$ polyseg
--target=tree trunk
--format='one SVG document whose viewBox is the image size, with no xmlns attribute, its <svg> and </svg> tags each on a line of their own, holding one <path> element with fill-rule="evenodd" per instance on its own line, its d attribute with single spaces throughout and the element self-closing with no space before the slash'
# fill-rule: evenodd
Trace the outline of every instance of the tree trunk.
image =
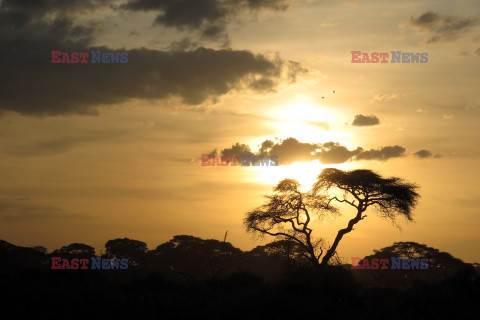
<svg viewBox="0 0 480 320">
<path fill-rule="evenodd" d="M 323 268 L 327 265 L 332 256 L 333 256 L 340 241 L 346 233 L 348 233 L 352 230 L 354 225 L 359 222 L 362 218 L 361 216 L 365 209 L 363 209 L 363 205 L 359 203 L 357 214 L 354 218 L 349 221 L 347 228 L 341 229 L 339 230 L 335 239 L 332 245 L 325 255 L 322 259 L 322 261 L 320 264 Z"/>
</svg>

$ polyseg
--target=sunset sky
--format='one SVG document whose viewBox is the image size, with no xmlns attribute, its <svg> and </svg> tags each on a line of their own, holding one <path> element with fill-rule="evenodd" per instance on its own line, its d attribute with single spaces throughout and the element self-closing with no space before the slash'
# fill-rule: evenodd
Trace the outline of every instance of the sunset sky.
<svg viewBox="0 0 480 320">
<path fill-rule="evenodd" d="M 42 245 L 52 250 L 77 241 L 102 249 L 108 239 L 128 237 L 146 242 L 151 250 L 179 233 L 221 240 L 228 229 L 228 241 L 245 251 L 265 242 L 253 239 L 241 224 L 246 212 L 263 203 L 263 197 L 283 178 L 296 178 L 307 191 L 323 168 L 372 169 L 385 176 L 397 176 L 420 186 L 421 199 L 414 212 L 414 223 L 399 220 L 402 231 L 372 213 L 341 241 L 338 252 L 342 258 L 360 257 L 398 241 L 414 241 L 445 251 L 467 262 L 480 262 L 480 215 L 478 210 L 480 171 L 480 4 L 478 0 L 381 1 L 377 0 L 326 1 L 320 0 L 69 0 L 0 0 L 0 239 L 22 246 Z M 227 152 L 237 143 L 246 145 L 255 153 L 265 140 L 272 140 L 281 165 L 276 167 L 201 167 L 201 154 Z M 128 64 L 51 64 L 51 51 L 92 52 L 128 52 Z M 386 63 L 352 63 L 351 51 L 428 53 L 428 63 Z M 345 216 L 319 224 L 314 233 L 331 243 L 338 229 L 345 227 L 353 212 L 344 210 Z"/>
</svg>

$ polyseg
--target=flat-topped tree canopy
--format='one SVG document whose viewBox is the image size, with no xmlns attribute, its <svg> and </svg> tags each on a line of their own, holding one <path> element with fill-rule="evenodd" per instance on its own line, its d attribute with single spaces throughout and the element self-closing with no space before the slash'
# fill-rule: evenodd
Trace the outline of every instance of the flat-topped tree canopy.
<svg viewBox="0 0 480 320">
<path fill-rule="evenodd" d="M 393 219 L 398 215 L 402 215 L 409 220 L 412 220 L 412 209 L 415 207 L 420 196 L 416 191 L 418 186 L 396 177 L 384 178 L 375 172 L 371 170 L 362 169 L 346 171 L 334 168 L 327 168 L 322 171 L 313 187 L 313 191 L 317 193 L 323 193 L 335 190 L 343 191 L 343 199 L 332 196 L 330 200 L 347 203 L 364 211 L 368 207 L 373 205 L 381 214 L 382 217 Z M 362 203 L 362 207 L 358 206 Z"/>
</svg>

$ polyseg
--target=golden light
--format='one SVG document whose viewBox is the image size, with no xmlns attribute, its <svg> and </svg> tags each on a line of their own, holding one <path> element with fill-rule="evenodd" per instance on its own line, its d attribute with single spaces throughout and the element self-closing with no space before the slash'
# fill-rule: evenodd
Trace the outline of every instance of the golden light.
<svg viewBox="0 0 480 320">
<path fill-rule="evenodd" d="M 291 164 L 273 167 L 252 167 L 256 175 L 256 180 L 274 186 L 280 181 L 286 178 L 291 178 L 297 180 L 302 186 L 302 191 L 308 191 L 315 182 L 317 177 L 324 168 L 337 168 L 343 170 L 350 170 L 350 164 L 346 163 L 340 164 L 322 164 L 317 160 L 308 162 L 295 162 Z"/>
<path fill-rule="evenodd" d="M 277 110 L 274 117 L 278 121 L 275 125 L 277 129 L 277 135 L 284 138 L 293 137 L 302 142 L 318 143 L 330 141 L 343 142 L 342 139 L 345 136 L 345 132 L 330 130 L 330 123 L 334 123 L 334 117 L 327 107 L 319 107 L 307 101 L 301 101 L 289 104 Z"/>
<path fill-rule="evenodd" d="M 306 98 L 297 98 L 295 101 L 281 107 L 274 112 L 275 125 L 277 128 L 277 138 L 284 139 L 292 137 L 302 142 L 309 143 L 322 143 L 331 141 L 338 142 L 344 145 L 347 132 L 331 130 L 330 123 L 338 122 L 335 118 L 336 113 L 325 106 L 317 106 Z M 332 167 L 344 170 L 349 170 L 353 167 L 351 163 L 335 164 L 322 164 L 317 160 L 306 162 L 295 162 L 288 165 L 274 166 L 269 167 L 265 166 L 251 167 L 248 174 L 244 176 L 244 179 L 251 179 L 274 186 L 283 179 L 290 178 L 297 180 L 302 186 L 302 191 L 306 191 L 310 189 L 323 169 Z M 274 140 L 276 137 L 263 137 L 253 144 L 257 144 L 267 139 Z"/>
<path fill-rule="evenodd" d="M 275 118 L 280 120 L 295 121 L 300 121 L 323 122 L 327 122 L 332 120 L 331 116 L 319 107 L 314 106 L 314 105 L 307 102 L 296 102 L 285 107 L 277 111 Z"/>
</svg>

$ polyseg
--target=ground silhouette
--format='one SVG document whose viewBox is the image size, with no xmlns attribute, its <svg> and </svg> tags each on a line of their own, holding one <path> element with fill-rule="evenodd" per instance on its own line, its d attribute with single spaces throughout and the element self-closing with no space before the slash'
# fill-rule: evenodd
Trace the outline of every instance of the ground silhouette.
<svg viewBox="0 0 480 320">
<path fill-rule="evenodd" d="M 51 258 L 59 256 L 70 259 L 83 258 L 92 253 L 92 246 L 76 243 L 48 253 L 43 247 L 25 248 L 0 240 L 0 285 L 7 294 L 0 300 L 3 314 L 10 318 L 20 319 L 28 317 L 78 319 L 87 317 L 126 318 L 124 317 L 175 319 L 180 317 L 222 319 L 284 319 L 298 317 L 349 319 L 369 319 L 381 316 L 393 319 L 456 319 L 479 318 L 478 301 L 480 297 L 480 283 L 476 267 L 439 250 L 413 242 L 396 243 L 389 247 L 374 251 L 373 255 L 364 258 L 411 255 L 424 255 L 432 259 L 432 269 L 437 276 L 431 277 L 422 270 L 416 270 L 417 278 L 407 284 L 391 281 L 392 277 L 406 278 L 404 273 L 391 273 L 385 283 L 371 283 L 350 270 L 350 265 L 330 265 L 321 272 L 312 268 L 299 249 L 298 243 L 286 240 L 269 243 L 245 252 L 227 242 L 184 235 L 179 235 L 149 251 L 142 241 L 124 238 L 107 241 L 104 258 L 125 258 L 135 262 L 124 270 L 51 270 Z"/>
</svg>

